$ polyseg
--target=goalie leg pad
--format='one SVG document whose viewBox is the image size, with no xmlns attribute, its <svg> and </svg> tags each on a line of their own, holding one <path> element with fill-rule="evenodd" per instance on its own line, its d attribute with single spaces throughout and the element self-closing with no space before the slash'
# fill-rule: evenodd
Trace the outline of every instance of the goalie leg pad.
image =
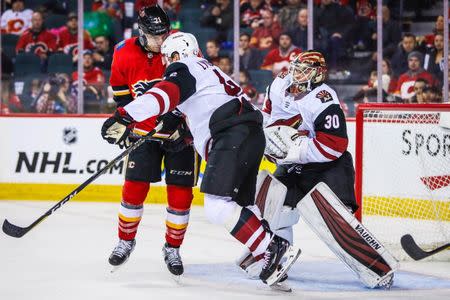
<svg viewBox="0 0 450 300">
<path fill-rule="evenodd" d="M 297 206 L 301 215 L 305 221 L 318 236 L 358 277 L 367 287 L 372 288 L 378 287 L 386 285 L 386 281 L 391 279 L 395 270 L 398 269 L 398 262 L 383 246 L 346 208 L 338 198 L 325 183 L 320 182 L 301 200 Z"/>
</svg>

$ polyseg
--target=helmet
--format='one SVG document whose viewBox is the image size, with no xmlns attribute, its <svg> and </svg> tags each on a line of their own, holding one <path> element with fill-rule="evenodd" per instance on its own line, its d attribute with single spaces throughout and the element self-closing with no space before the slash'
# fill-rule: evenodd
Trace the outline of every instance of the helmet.
<svg viewBox="0 0 450 300">
<path fill-rule="evenodd" d="M 139 39 L 140 44 L 148 51 L 159 52 L 159 44 L 156 43 L 156 41 L 151 41 L 152 36 L 160 36 L 169 33 L 170 29 L 170 22 L 169 18 L 163 9 L 159 5 L 150 6 L 144 7 L 139 10 L 138 17 Z"/>
<path fill-rule="evenodd" d="M 308 50 L 299 54 L 290 64 L 289 72 L 292 78 L 292 82 L 291 86 L 295 88 L 295 91 L 301 93 L 305 92 L 310 91 L 317 85 L 323 82 L 326 78 L 327 68 L 324 57 L 320 52 L 312 50 Z"/>
<path fill-rule="evenodd" d="M 167 58 L 171 60 L 173 58 L 173 54 L 178 53 L 181 59 L 192 56 L 201 56 L 197 40 L 192 34 L 183 32 L 177 32 L 170 35 L 163 43 L 161 47 L 161 53 Z"/>
<path fill-rule="evenodd" d="M 164 10 L 158 5 L 153 6 L 149 6 L 141 8 L 138 14 L 138 26 L 140 30 L 147 34 L 156 35 L 161 35 L 170 32 L 170 21 L 168 16 Z"/>
</svg>

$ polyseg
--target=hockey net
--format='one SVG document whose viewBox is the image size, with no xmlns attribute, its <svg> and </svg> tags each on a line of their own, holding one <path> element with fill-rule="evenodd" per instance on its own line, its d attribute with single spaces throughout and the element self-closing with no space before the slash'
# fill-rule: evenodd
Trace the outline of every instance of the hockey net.
<svg viewBox="0 0 450 300">
<path fill-rule="evenodd" d="M 435 248 L 450 241 L 450 105 L 442 104 L 414 105 L 364 104 L 359 106 L 356 119 L 356 192 L 360 207 L 357 215 L 372 233 L 401 261 L 409 258 L 400 246 L 400 237 L 409 232 L 424 250 Z M 450 251 L 446 250 L 430 258 L 436 260 L 450 260 Z"/>
</svg>

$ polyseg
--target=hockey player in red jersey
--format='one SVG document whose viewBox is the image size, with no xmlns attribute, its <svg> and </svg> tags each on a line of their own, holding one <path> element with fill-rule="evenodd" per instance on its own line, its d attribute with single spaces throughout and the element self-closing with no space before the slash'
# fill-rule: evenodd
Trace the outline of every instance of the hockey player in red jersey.
<svg viewBox="0 0 450 300">
<path fill-rule="evenodd" d="M 188 225 L 190 208 L 193 197 L 192 186 L 196 186 L 199 170 L 199 157 L 192 146 L 188 146 L 178 152 L 167 151 L 175 142 L 166 141 L 162 144 L 155 141 L 149 141 L 132 152 L 128 157 L 125 181 L 122 192 L 122 199 L 119 214 L 119 243 L 112 253 L 109 259 L 110 265 L 119 266 L 127 260 L 135 245 L 135 237 L 143 212 L 143 204 L 149 191 L 151 182 L 161 182 L 161 164 L 164 160 L 167 190 L 166 242 L 163 248 L 164 259 L 170 272 L 175 275 L 181 275 L 183 271 L 183 266 L 179 251 Z M 140 36 L 131 38 L 123 41 L 116 46 L 114 51 L 110 82 L 113 90 L 114 97 L 118 107 L 123 107 L 145 92 L 162 77 L 165 67 L 159 47 L 170 32 L 170 24 L 167 14 L 157 5 L 142 8 L 139 12 L 138 21 Z M 135 125 L 134 133 L 144 135 L 155 127 L 157 119 L 153 117 Z M 169 119 L 178 123 L 180 117 L 172 114 L 166 116 L 165 125 Z M 121 146 L 127 146 L 130 141 L 124 140 L 117 144 Z M 105 139 L 110 139 L 102 133 Z"/>
<path fill-rule="evenodd" d="M 255 257 L 261 257 L 265 263 L 260 274 L 260 279 L 272 286 L 280 281 L 299 254 L 286 240 L 272 233 L 260 218 L 260 214 L 254 203 L 257 173 L 264 150 L 265 140 L 262 128 L 262 114 L 252 106 L 238 85 L 228 76 L 217 67 L 199 56 L 199 49 L 195 37 L 191 34 L 179 32 L 168 37 L 162 45 L 162 51 L 169 64 L 164 76 L 164 80 L 156 84 L 144 94 L 126 106 L 118 108 L 114 116 L 105 121 L 102 131 L 109 133 L 111 138 L 117 141 L 126 138 L 129 128 L 135 127 L 136 122 L 154 116 L 160 115 L 178 108 L 185 116 L 194 140 L 194 146 L 207 162 L 200 190 L 205 194 L 204 205 L 206 217 L 213 223 L 223 225 L 231 235 L 247 247 Z M 279 269 L 282 256 L 289 258 L 284 266 Z M 123 130 L 113 130 L 120 127 Z"/>
</svg>

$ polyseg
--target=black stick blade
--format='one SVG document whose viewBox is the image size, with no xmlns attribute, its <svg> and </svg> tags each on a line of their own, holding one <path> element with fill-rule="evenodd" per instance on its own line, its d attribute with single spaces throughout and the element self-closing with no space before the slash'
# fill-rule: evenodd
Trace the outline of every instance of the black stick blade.
<svg viewBox="0 0 450 300">
<path fill-rule="evenodd" d="M 401 243 L 402 247 L 407 254 L 412 258 L 417 261 L 427 257 L 427 253 L 422 250 L 416 243 L 413 238 L 410 234 L 407 234 L 401 237 Z"/>
<path fill-rule="evenodd" d="M 17 226 L 11 223 L 6 219 L 5 219 L 3 223 L 2 229 L 4 233 L 12 237 L 19 238 L 21 237 L 28 232 L 28 228 L 25 228 Z"/>
</svg>

